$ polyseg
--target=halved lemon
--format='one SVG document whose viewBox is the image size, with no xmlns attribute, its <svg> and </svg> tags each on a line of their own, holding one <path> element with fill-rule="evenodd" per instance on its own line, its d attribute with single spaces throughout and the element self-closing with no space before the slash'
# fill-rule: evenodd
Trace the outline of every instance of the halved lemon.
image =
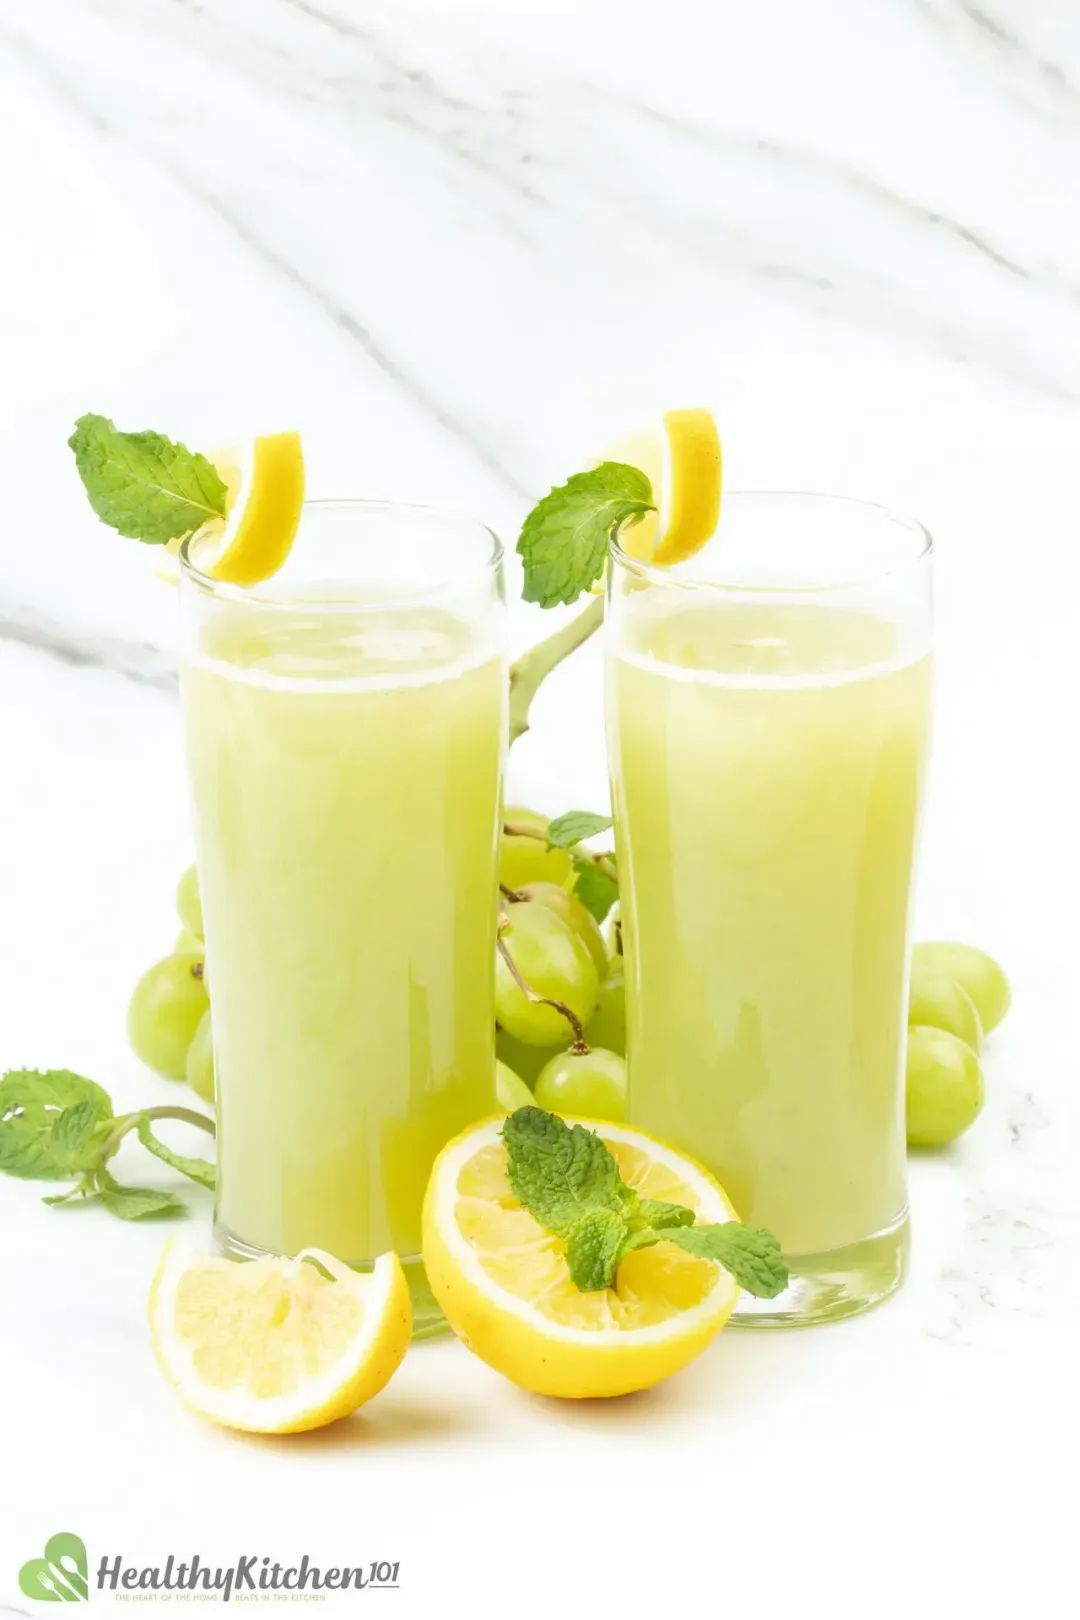
<svg viewBox="0 0 1080 1620">
<path fill-rule="evenodd" d="M 484 1361 L 522 1387 L 538 1393 L 571 1398 L 615 1396 L 647 1388 L 687 1365 L 708 1346 L 729 1318 L 740 1290 L 720 1265 L 692 1257 L 667 1241 L 630 1253 L 621 1265 L 612 1288 L 594 1293 L 580 1292 L 569 1276 L 564 1241 L 546 1232 L 516 1200 L 508 1182 L 501 1116 L 478 1123 L 448 1144 L 435 1162 L 423 1211 L 423 1258 L 432 1291 L 455 1334 Z M 691 1159 L 632 1128 L 603 1121 L 568 1121 L 596 1130 L 615 1158 L 625 1182 L 643 1195 L 692 1207 L 701 1222 L 720 1222 L 738 1218 L 719 1184 Z"/>
<path fill-rule="evenodd" d="M 200 565 L 209 576 L 227 583 L 248 586 L 262 582 L 276 573 L 287 559 L 298 529 L 305 488 L 305 468 L 300 434 L 293 431 L 255 437 L 245 445 L 214 451 L 208 457 L 226 486 L 226 519 L 203 526 L 207 543 L 205 549 L 200 548 Z M 175 557 L 184 537 L 178 537 L 165 549 Z M 168 562 L 160 569 L 164 577 L 176 577 Z"/>
<path fill-rule="evenodd" d="M 323 1251 L 307 1250 L 294 1260 L 271 1257 L 245 1263 L 199 1255 L 172 1239 L 164 1248 L 151 1289 L 149 1312 L 154 1349 L 160 1366 L 190 1410 L 223 1425 L 257 1433 L 289 1433 L 321 1427 L 356 1410 L 385 1386 L 404 1358 L 411 1337 L 412 1317 L 409 1290 L 399 1259 L 392 1251 L 380 1257 L 369 1274 L 357 1274 Z"/>
<path fill-rule="evenodd" d="M 722 484 L 722 451 L 715 419 L 707 407 L 667 411 L 659 422 L 636 430 L 607 447 L 603 459 L 621 462 L 638 467 L 649 478 L 657 510 L 624 527 L 619 539 L 623 549 L 638 560 L 663 566 L 683 561 L 696 553 L 714 534 L 719 518 Z"/>
</svg>

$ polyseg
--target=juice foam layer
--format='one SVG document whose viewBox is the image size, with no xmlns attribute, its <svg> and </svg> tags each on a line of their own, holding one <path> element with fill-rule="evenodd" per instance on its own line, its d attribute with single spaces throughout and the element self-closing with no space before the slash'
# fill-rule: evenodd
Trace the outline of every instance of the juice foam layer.
<svg viewBox="0 0 1080 1620">
<path fill-rule="evenodd" d="M 423 685 L 434 681 L 451 680 L 497 655 L 490 629 L 437 608 L 412 607 L 346 598 L 325 603 L 285 605 L 278 607 L 224 606 L 202 626 L 200 642 L 190 655 L 193 662 L 231 680 L 282 689 L 376 690 Z"/>
<path fill-rule="evenodd" d="M 877 678 L 906 667 L 927 654 L 927 645 L 884 616 L 799 603 L 725 603 L 704 595 L 700 602 L 654 598 L 646 590 L 639 601 L 624 609 L 619 631 L 617 656 L 647 671 L 683 682 L 732 688 L 791 689 L 827 686 Z"/>
</svg>

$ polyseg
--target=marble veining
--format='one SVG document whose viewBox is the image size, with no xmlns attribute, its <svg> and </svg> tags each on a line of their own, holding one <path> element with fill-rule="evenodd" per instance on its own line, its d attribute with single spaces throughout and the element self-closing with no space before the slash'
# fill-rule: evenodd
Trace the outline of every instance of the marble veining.
<svg viewBox="0 0 1080 1620">
<path fill-rule="evenodd" d="M 1060 1213 L 1043 1201 L 1032 1199 L 1014 1186 L 978 1188 L 964 1199 L 962 1230 L 958 1241 L 941 1265 L 924 1329 L 933 1338 L 958 1345 L 984 1341 L 1002 1316 L 1049 1317 L 1054 1304 L 1057 1266 L 1061 1266 Z"/>
<path fill-rule="evenodd" d="M 405 12 L 386 6 L 365 9 L 283 0 L 265 6 L 105 0 L 62 8 L 101 52 L 98 74 L 83 71 L 82 41 L 24 15 L 7 29 L 8 44 L 98 131 L 138 148 L 228 226 L 241 245 L 309 300 L 415 404 L 522 499 L 536 488 L 532 400 L 499 382 L 499 373 L 533 371 L 576 298 L 592 307 L 613 292 L 612 243 L 618 243 L 619 278 L 635 290 L 656 279 L 675 297 L 701 297 L 702 280 L 749 293 L 798 317 L 836 321 L 976 367 L 1070 405 L 1080 400 L 1080 247 L 1056 257 L 1027 244 L 1000 199 L 981 198 L 987 218 L 940 205 L 921 163 L 906 184 L 877 172 L 870 155 L 824 151 L 812 130 L 800 143 L 696 107 L 591 79 L 584 64 L 535 62 L 528 46 L 492 38 L 486 17 L 458 27 L 444 10 Z M 961 21 L 996 48 L 976 61 L 975 92 L 998 89 L 998 56 L 1035 63 L 1049 95 L 1071 80 L 1023 46 L 997 18 L 970 8 L 913 6 L 908 26 Z M 425 354 L 399 317 L 385 265 L 372 265 L 373 236 L 386 263 L 412 256 L 418 323 L 439 336 Z M 1077 162 L 1078 124 L 1044 147 L 1063 175 Z M 121 37 L 154 68 L 140 84 L 109 48 Z M 926 114 L 917 79 L 911 118 Z M 1008 104 L 1000 109 L 999 136 L 1009 139 Z M 416 270 L 428 258 L 441 275 Z"/>
<path fill-rule="evenodd" d="M 0 594 L 0 640 L 30 648 L 70 667 L 111 671 L 139 684 L 173 693 L 177 687 L 175 653 L 148 642 L 142 643 L 115 636 L 92 634 L 67 626 L 30 605 Z"/>
</svg>

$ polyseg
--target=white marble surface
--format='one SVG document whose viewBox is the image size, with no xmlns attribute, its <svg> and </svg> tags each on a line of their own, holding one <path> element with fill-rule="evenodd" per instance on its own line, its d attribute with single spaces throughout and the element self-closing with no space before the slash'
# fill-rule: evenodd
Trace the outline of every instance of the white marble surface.
<svg viewBox="0 0 1080 1620">
<path fill-rule="evenodd" d="M 141 1300 L 160 1234 L 42 1208 L 30 1186 L 0 1183 L 1 1599 L 14 1599 L 16 1565 L 65 1519 L 99 1550 L 225 1552 L 252 1536 L 263 1550 L 356 1551 L 405 1560 L 398 1614 L 468 1600 L 477 1614 L 545 1612 L 556 1589 L 580 1607 L 616 1596 L 628 1616 L 659 1604 L 743 1601 L 767 1616 L 814 1596 L 838 1614 L 1037 1612 L 1061 1586 L 1069 1547 L 1054 1461 L 1076 1452 L 1077 1070 L 1076 625 L 1080 570 L 1080 13 L 1071 0 L 759 0 L 759 4 L 512 0 L 0 0 L 0 465 L 5 511 L 0 567 L 0 976 L 5 1065 L 67 1065 L 99 1077 L 123 1100 L 164 1095 L 126 1052 L 121 1022 L 129 983 L 170 937 L 170 889 L 189 852 L 172 680 L 173 603 L 138 550 L 94 524 L 64 446 L 74 416 L 90 408 L 210 446 L 261 426 L 301 425 L 310 447 L 312 492 L 432 499 L 473 509 L 511 538 L 529 501 L 622 426 L 664 405 L 707 399 L 720 414 L 732 484 L 827 488 L 895 503 L 928 521 L 939 543 L 940 714 L 919 902 L 919 933 L 973 938 L 1004 957 L 1015 979 L 1016 1010 L 988 1057 L 986 1115 L 952 1153 L 913 1164 L 915 1265 L 903 1295 L 861 1321 L 794 1337 L 727 1336 L 696 1367 L 651 1396 L 596 1411 L 526 1400 L 451 1343 L 418 1351 L 367 1419 L 308 1442 L 253 1444 L 201 1428 L 171 1403 L 147 1355 Z M 598 671 L 592 648 L 552 682 L 514 762 L 515 790 L 553 808 L 603 801 Z M 538 614 L 519 610 L 519 640 L 539 633 Z"/>
</svg>

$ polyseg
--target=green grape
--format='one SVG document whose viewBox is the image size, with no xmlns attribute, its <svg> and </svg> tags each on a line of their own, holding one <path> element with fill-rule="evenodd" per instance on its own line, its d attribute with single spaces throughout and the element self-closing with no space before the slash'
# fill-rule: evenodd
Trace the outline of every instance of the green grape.
<svg viewBox="0 0 1080 1620">
<path fill-rule="evenodd" d="M 495 1066 L 495 1089 L 498 1106 L 508 1112 L 513 1112 L 520 1107 L 533 1105 L 535 1100 L 532 1092 L 524 1080 L 504 1063 L 497 1060 Z"/>
<path fill-rule="evenodd" d="M 586 1039 L 590 1045 L 600 1047 L 624 1056 L 626 1052 L 626 1019 L 624 978 L 621 958 L 616 963 L 610 964 L 607 978 L 601 983 L 596 1011 L 586 1027 Z"/>
<path fill-rule="evenodd" d="M 915 945 L 912 956 L 913 967 L 927 968 L 947 974 L 957 981 L 973 1002 L 978 1013 L 984 1034 L 988 1034 L 1002 1022 L 1010 1007 L 1011 993 L 1008 980 L 1002 969 L 989 955 L 975 947 L 953 942 L 934 942 Z"/>
<path fill-rule="evenodd" d="M 596 921 L 573 892 L 557 884 L 543 881 L 526 883 L 518 891 L 524 900 L 545 905 L 564 921 L 579 937 L 589 950 L 601 978 L 606 974 L 609 964 L 605 942 Z"/>
<path fill-rule="evenodd" d="M 176 908 L 180 919 L 185 928 L 199 940 L 205 939 L 200 889 L 197 867 L 192 864 L 182 875 L 178 883 L 176 893 Z"/>
<path fill-rule="evenodd" d="M 620 904 L 616 901 L 606 919 L 603 931 L 607 951 L 612 961 L 618 961 L 622 959 L 623 953 L 623 939 Z"/>
<path fill-rule="evenodd" d="M 541 881 L 563 886 L 571 876 L 572 864 L 570 853 L 561 849 L 549 849 L 544 839 L 527 836 L 509 835 L 504 833 L 501 838 L 499 862 L 499 881 L 511 890 L 518 891 L 527 884 Z"/>
<path fill-rule="evenodd" d="M 203 1015 L 197 1027 L 186 1056 L 186 1080 L 190 1087 L 206 1102 L 213 1103 L 215 1099 L 215 1071 L 213 1047 L 212 1016 L 209 1008 Z"/>
<path fill-rule="evenodd" d="M 205 947 L 203 940 L 194 934 L 186 927 L 182 927 L 175 936 L 172 949 L 173 954 L 186 954 L 204 955 Z"/>
<path fill-rule="evenodd" d="M 918 965 L 912 966 L 908 1020 L 909 1024 L 946 1030 L 964 1042 L 977 1054 L 982 1050 L 983 1032 L 977 1009 L 971 999 L 957 981 L 947 974 Z"/>
<path fill-rule="evenodd" d="M 209 1005 L 201 955 L 169 955 L 153 965 L 136 983 L 128 1008 L 127 1024 L 129 1041 L 137 1057 L 165 1078 L 185 1079 L 187 1053 L 198 1026 Z"/>
<path fill-rule="evenodd" d="M 503 941 L 524 981 L 539 995 L 564 1002 L 583 1025 L 590 1018 L 597 1004 L 599 980 L 591 955 L 573 930 L 545 906 L 524 902 L 507 905 Z M 556 1008 L 530 1001 L 514 979 L 500 951 L 496 957 L 495 1015 L 500 1026 L 526 1044 L 551 1046 L 572 1038 L 569 1022 Z"/>
<path fill-rule="evenodd" d="M 983 1075 L 977 1058 L 969 1046 L 949 1032 L 932 1027 L 914 1026 L 909 1029 L 906 1074 L 906 1108 L 907 1138 L 909 1145 L 935 1147 L 945 1145 L 959 1136 L 974 1122 L 982 1107 L 984 1095 Z"/>
<path fill-rule="evenodd" d="M 506 806 L 503 811 L 502 821 L 504 827 L 511 826 L 535 838 L 546 841 L 551 820 L 542 813 L 522 806 Z"/>
<path fill-rule="evenodd" d="M 564 1034 L 561 1041 L 553 1045 L 541 1046 L 530 1045 L 518 1040 L 507 1031 L 497 1026 L 495 1047 L 497 1059 L 519 1076 L 531 1087 L 535 1082 L 540 1072 L 550 1058 L 565 1050 L 573 1035 L 566 1021 L 562 1020 Z"/>
<path fill-rule="evenodd" d="M 535 1103 L 550 1112 L 589 1119 L 626 1120 L 626 1067 L 624 1058 L 617 1053 L 599 1048 L 591 1048 L 583 1053 L 568 1051 L 550 1060 L 536 1082 Z"/>
</svg>

